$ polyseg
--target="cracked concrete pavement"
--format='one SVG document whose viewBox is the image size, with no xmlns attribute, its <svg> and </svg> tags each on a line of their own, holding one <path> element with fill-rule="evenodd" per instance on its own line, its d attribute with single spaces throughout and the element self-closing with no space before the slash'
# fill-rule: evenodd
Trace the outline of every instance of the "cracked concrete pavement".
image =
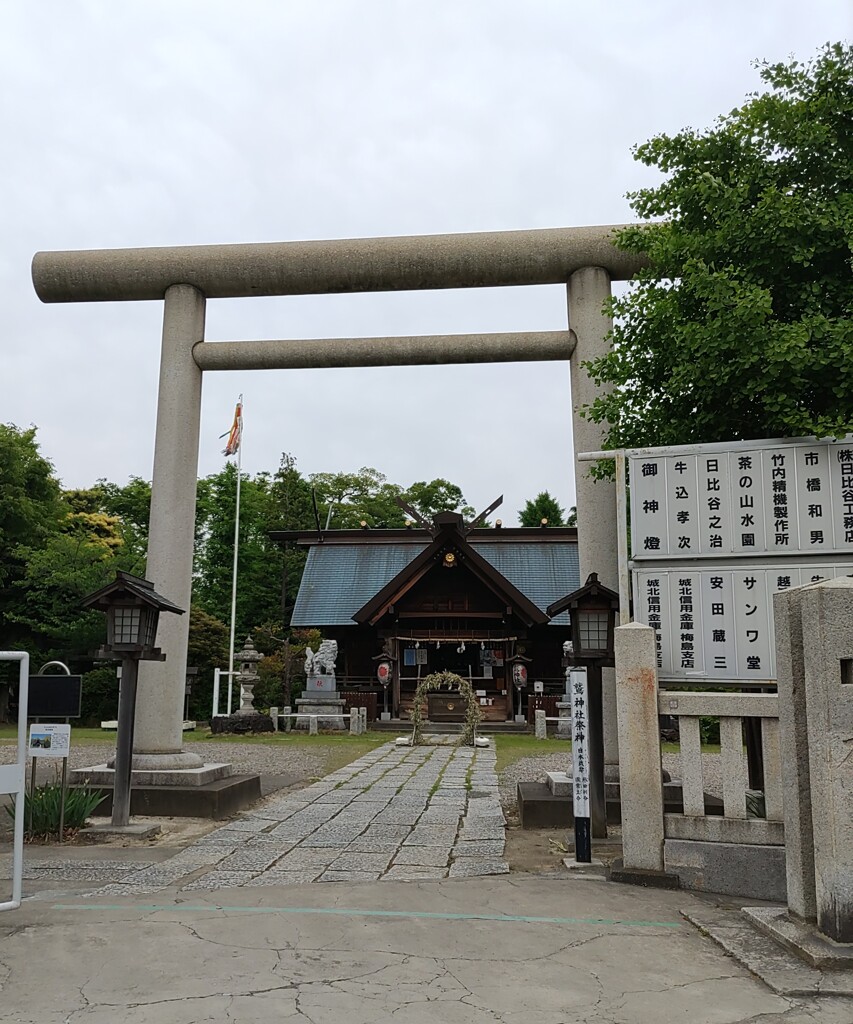
<svg viewBox="0 0 853 1024">
<path fill-rule="evenodd" d="M 27 1024 L 197 1024 L 208 1021 L 250 1024 L 287 1020 L 326 1024 L 344 1019 L 350 1024 L 495 1024 L 637 1024 L 684 1021 L 694 1024 L 848 1024 L 853 1018 L 853 999 L 791 999 L 774 994 L 685 920 L 679 910 L 700 901 L 684 893 L 640 889 L 589 879 L 502 876 L 413 882 L 339 883 L 230 888 L 214 893 L 182 893 L 173 888 L 149 898 L 64 897 L 27 901 L 20 911 L 0 917 L 0 1022 Z"/>
<path fill-rule="evenodd" d="M 422 1024 L 644 1024 L 684 1020 L 694 1024 L 852 1024 L 853 998 L 778 995 L 722 951 L 683 916 L 705 917 L 715 902 L 687 894 L 615 885 L 591 876 L 505 874 L 503 823 L 492 751 L 449 747 L 399 748 L 385 745 L 305 790 L 272 797 L 248 813 L 211 831 L 176 854 L 151 847 L 93 859 L 85 852 L 43 862 L 28 858 L 29 897 L 19 911 L 0 915 L 0 1024 L 198 1024 L 208 1021 L 262 1024 L 269 1019 L 324 1024 L 346 1017 L 346 1024 Z"/>
</svg>

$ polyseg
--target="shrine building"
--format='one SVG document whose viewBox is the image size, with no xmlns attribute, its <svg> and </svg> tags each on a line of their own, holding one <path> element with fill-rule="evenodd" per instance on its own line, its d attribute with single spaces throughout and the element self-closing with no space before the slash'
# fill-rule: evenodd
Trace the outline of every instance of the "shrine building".
<svg viewBox="0 0 853 1024">
<path fill-rule="evenodd" d="M 447 669 L 469 680 L 479 700 L 484 721 L 503 722 L 522 712 L 534 691 L 557 694 L 563 691 L 562 643 L 571 637 L 567 612 L 549 615 L 547 609 L 580 586 L 576 527 L 504 528 L 470 528 L 458 513 L 447 512 L 437 515 L 432 525 L 399 529 L 271 532 L 273 541 L 308 548 L 307 561 L 291 619 L 292 627 L 320 629 L 324 638 L 338 641 L 338 689 L 382 692 L 376 677 L 377 658 L 386 650 L 394 665 L 387 703 L 393 719 L 408 719 L 419 678 Z M 513 686 L 513 665 L 524 664 L 528 681 L 522 690 Z M 453 709 L 443 708 L 443 720 L 454 720 Z"/>
</svg>

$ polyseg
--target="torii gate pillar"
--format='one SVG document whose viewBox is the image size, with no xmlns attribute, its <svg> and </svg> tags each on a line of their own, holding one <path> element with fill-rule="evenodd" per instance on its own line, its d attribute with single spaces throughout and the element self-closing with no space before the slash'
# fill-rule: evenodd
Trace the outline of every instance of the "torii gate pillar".
<svg viewBox="0 0 853 1024">
<path fill-rule="evenodd" d="M 602 393 L 581 364 L 607 354 L 610 347 L 608 336 L 613 322 L 604 310 L 611 293 L 611 279 L 607 270 L 598 266 L 588 266 L 574 272 L 567 283 L 569 324 L 577 339 L 570 362 L 573 442 L 577 504 L 577 516 L 581 583 L 595 571 L 603 585 L 619 592 L 615 481 L 595 480 L 590 475 L 591 464 L 578 462 L 577 453 L 603 450 L 606 425 L 582 417 L 580 411 Z M 605 765 L 618 765 L 618 747 L 615 669 L 602 669 L 602 685 Z"/>
</svg>

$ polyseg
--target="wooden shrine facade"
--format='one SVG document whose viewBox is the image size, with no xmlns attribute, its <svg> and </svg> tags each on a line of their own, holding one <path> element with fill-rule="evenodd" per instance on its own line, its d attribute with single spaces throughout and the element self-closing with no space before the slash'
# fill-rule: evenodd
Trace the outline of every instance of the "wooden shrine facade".
<svg viewBox="0 0 853 1024">
<path fill-rule="evenodd" d="M 527 692 L 540 680 L 546 692 L 563 692 L 562 645 L 571 633 L 566 612 L 549 618 L 547 607 L 580 586 L 575 528 L 468 528 L 458 513 L 438 514 L 431 529 L 273 532 L 275 541 L 308 547 L 308 559 L 291 621 L 292 626 L 320 628 L 324 637 L 338 641 L 337 673 L 340 688 L 381 691 L 375 675 L 377 656 L 387 649 L 394 665 L 388 704 L 394 718 L 408 718 L 418 680 L 435 671 L 450 670 L 470 680 L 485 720 L 505 721 L 522 710 L 512 684 L 512 660 L 521 655 L 528 670 Z M 434 716 L 452 720 L 455 708 L 442 708 L 429 706 Z"/>
</svg>

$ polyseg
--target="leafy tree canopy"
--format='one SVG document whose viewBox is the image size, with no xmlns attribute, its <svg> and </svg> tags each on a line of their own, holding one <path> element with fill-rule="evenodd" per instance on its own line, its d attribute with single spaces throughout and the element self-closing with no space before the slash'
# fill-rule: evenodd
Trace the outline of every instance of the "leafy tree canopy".
<svg viewBox="0 0 853 1024">
<path fill-rule="evenodd" d="M 853 429 L 853 278 L 850 261 L 853 231 L 853 47 L 828 43 L 811 62 L 757 63 L 765 88 L 702 133 L 689 128 L 673 136 L 660 135 L 635 149 L 636 159 L 665 173 L 664 183 L 629 195 L 638 216 L 656 221 L 620 231 L 617 242 L 626 250 L 648 255 L 649 263 L 623 297 L 613 299 L 612 352 L 587 365 L 595 381 L 612 389 L 585 411 L 594 420 L 610 423 L 606 441 L 609 448 L 802 435 L 839 436 Z"/>
<path fill-rule="evenodd" d="M 558 526 L 567 525 L 565 519 L 565 512 L 547 490 L 538 494 L 534 499 L 528 501 L 522 510 L 518 512 L 520 525 L 524 527 L 539 527 L 543 518 L 547 520 L 548 526 Z"/>
<path fill-rule="evenodd" d="M 18 574 L 20 563 L 15 553 L 19 546 L 39 543 L 57 529 L 66 512 L 61 500 L 59 483 L 54 474 L 52 464 L 40 454 L 34 426 L 23 431 L 11 424 L 0 424 L 0 586 Z"/>
<path fill-rule="evenodd" d="M 457 511 L 467 518 L 476 514 L 476 510 L 467 504 L 461 489 L 443 478 L 416 482 L 407 489 L 388 481 L 384 474 L 371 467 L 364 467 L 356 473 L 322 473 L 310 475 L 309 480 L 316 493 L 322 524 L 334 529 L 358 528 L 362 521 L 372 528 L 399 528 L 405 525 L 407 515 L 396 502 L 396 498 L 402 498 L 430 522 L 437 513 L 444 511 Z"/>
</svg>

